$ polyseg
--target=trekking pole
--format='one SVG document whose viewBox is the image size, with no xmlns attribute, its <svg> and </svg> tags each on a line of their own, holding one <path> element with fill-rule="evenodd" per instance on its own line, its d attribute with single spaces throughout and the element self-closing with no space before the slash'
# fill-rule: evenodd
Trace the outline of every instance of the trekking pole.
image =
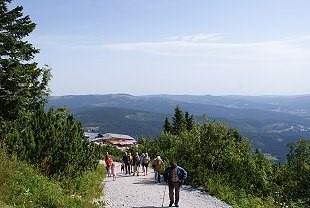
<svg viewBox="0 0 310 208">
<path fill-rule="evenodd" d="M 163 207 L 165 197 L 166 187 L 169 185 L 165 184 L 164 194 L 163 199 L 162 206 L 160 207 Z"/>
</svg>

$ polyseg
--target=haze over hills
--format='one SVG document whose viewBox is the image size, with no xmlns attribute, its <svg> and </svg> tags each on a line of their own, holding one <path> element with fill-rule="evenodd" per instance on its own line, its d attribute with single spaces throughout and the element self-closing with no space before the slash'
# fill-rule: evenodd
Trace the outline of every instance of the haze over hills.
<svg viewBox="0 0 310 208">
<path fill-rule="evenodd" d="M 162 129 L 163 122 L 166 117 L 171 118 L 176 105 L 180 106 L 182 110 L 194 115 L 197 121 L 202 121 L 202 116 L 205 115 L 210 119 L 214 119 L 227 122 L 228 126 L 238 128 L 242 135 L 251 139 L 255 147 L 266 153 L 269 153 L 283 162 L 288 151 L 286 147 L 287 143 L 294 141 L 300 138 L 310 138 L 310 104 L 310 95 L 290 96 L 215 96 L 207 95 L 203 96 L 187 95 L 158 95 L 136 96 L 125 94 L 109 94 L 107 95 L 85 95 L 55 96 L 49 98 L 49 106 L 59 107 L 60 106 L 67 106 L 70 111 L 75 114 L 85 127 L 96 127 L 102 133 L 111 132 L 127 134 L 135 137 L 146 136 L 156 137 Z"/>
</svg>

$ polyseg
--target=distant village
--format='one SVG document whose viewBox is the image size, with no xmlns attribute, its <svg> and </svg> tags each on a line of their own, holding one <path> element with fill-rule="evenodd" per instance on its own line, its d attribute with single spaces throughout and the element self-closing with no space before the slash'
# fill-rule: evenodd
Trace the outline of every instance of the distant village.
<svg viewBox="0 0 310 208">
<path fill-rule="evenodd" d="M 137 140 L 132 137 L 128 135 L 119 134 L 113 133 L 108 133 L 102 134 L 94 132 L 91 130 L 86 130 L 84 133 L 84 135 L 89 141 L 99 145 L 112 145 L 119 149 L 123 149 L 133 145 L 135 145 L 137 144 Z"/>
</svg>

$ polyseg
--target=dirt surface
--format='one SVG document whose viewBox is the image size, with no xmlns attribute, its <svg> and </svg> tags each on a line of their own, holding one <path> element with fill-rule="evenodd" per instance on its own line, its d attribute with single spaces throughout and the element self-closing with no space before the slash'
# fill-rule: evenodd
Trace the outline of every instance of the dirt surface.
<svg viewBox="0 0 310 208">
<path fill-rule="evenodd" d="M 104 181 L 104 197 L 97 202 L 103 206 L 101 207 L 114 208 L 153 208 L 168 207 L 169 201 L 168 186 L 162 181 L 162 183 L 155 183 L 153 168 L 149 168 L 148 175 L 144 176 L 140 170 L 139 176 L 131 176 L 121 173 L 119 164 L 117 164 L 116 169 L 117 176 L 114 182 L 112 177 L 107 177 Z M 179 207 L 186 208 L 230 208 L 231 206 L 209 195 L 208 194 L 184 185 L 180 191 L 180 196 Z"/>
</svg>

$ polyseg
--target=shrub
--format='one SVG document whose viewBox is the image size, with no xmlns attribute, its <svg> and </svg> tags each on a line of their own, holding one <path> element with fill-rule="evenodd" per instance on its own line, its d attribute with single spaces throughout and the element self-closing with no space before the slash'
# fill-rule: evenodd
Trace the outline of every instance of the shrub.
<svg viewBox="0 0 310 208">
<path fill-rule="evenodd" d="M 92 208 L 97 207 L 90 202 L 94 197 L 98 197 L 102 193 L 99 185 L 104 176 L 102 167 L 98 167 L 96 171 L 90 172 L 70 182 L 71 186 L 66 186 L 66 184 L 54 181 L 42 175 L 38 175 L 34 169 L 25 163 L 19 161 L 15 158 L 9 159 L 6 155 L 3 150 L 0 149 L 0 204 L 8 207 L 12 206 L 17 207 L 56 207 L 62 208 L 69 207 Z"/>
</svg>

